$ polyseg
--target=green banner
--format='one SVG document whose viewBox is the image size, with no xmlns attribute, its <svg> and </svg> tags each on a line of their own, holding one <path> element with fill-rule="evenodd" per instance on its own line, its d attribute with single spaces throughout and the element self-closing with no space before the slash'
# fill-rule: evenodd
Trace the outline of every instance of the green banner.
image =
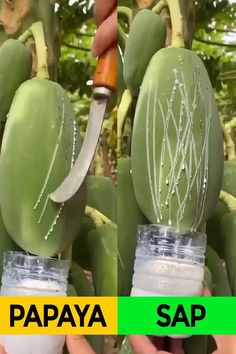
<svg viewBox="0 0 236 354">
<path fill-rule="evenodd" d="M 132 335 L 138 334 L 153 335 L 194 335 L 213 334 L 236 334 L 236 297 L 118 297 L 118 332 L 121 336 L 125 334 Z"/>
</svg>

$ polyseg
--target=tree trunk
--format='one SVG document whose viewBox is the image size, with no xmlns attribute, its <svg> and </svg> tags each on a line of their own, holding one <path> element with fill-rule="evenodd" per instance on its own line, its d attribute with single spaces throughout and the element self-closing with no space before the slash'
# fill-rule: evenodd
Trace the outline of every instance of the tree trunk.
<svg viewBox="0 0 236 354">
<path fill-rule="evenodd" d="M 6 35 L 11 38 L 17 38 L 29 28 L 35 21 L 42 21 L 44 26 L 45 36 L 48 52 L 48 65 L 51 79 L 56 79 L 57 70 L 57 66 L 60 54 L 59 36 L 59 32 L 57 20 L 55 13 L 55 4 L 54 0 L 0 0 L 0 24 L 2 25 Z M 1 33 L 0 35 L 0 43 L 1 41 Z"/>
</svg>

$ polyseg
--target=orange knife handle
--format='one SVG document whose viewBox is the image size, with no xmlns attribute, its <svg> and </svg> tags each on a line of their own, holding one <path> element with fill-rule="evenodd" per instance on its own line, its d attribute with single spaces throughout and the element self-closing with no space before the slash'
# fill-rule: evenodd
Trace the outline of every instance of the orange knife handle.
<svg viewBox="0 0 236 354">
<path fill-rule="evenodd" d="M 112 91 L 116 91 L 117 81 L 118 59 L 118 49 L 117 44 L 112 47 L 109 50 L 99 57 L 97 64 L 97 65 L 94 78 L 94 87 L 104 87 Z"/>
</svg>

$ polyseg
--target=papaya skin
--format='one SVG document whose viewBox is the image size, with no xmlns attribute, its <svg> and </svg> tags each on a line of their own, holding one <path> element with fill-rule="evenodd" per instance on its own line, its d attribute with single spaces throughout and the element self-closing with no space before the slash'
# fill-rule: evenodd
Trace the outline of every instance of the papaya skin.
<svg viewBox="0 0 236 354">
<path fill-rule="evenodd" d="M 162 17 L 147 9 L 143 9 L 135 17 L 131 25 L 129 35 L 126 42 L 126 46 L 124 54 L 124 63 L 123 70 L 125 83 L 130 92 L 133 97 L 138 97 L 141 84 L 147 67 L 151 58 L 157 51 L 165 46 L 166 34 L 166 28 L 165 21 Z"/>
<path fill-rule="evenodd" d="M 68 247 L 78 234 L 83 213 L 84 214 L 86 193 L 85 182 L 74 197 L 64 204 L 53 203 L 49 198 L 49 194 L 53 192 L 68 174 L 76 156 L 80 153 L 81 139 L 77 128 L 72 107 L 61 86 L 49 80 L 34 79 L 28 81 L 21 85 L 14 98 L 5 128 L 0 159 L 0 202 L 4 223 L 8 232 L 14 241 L 27 252 L 42 256 L 51 256 L 61 253 Z"/>
<path fill-rule="evenodd" d="M 204 65 L 196 54 L 184 48 L 166 48 L 158 51 L 152 58 L 144 77 L 136 108 L 131 147 L 132 175 L 136 199 L 140 209 L 151 223 L 173 226 L 178 230 L 195 230 L 206 221 L 215 208 L 220 191 L 223 174 L 223 140 L 219 117 L 210 80 Z M 217 155 L 217 164 L 214 162 Z"/>
</svg>

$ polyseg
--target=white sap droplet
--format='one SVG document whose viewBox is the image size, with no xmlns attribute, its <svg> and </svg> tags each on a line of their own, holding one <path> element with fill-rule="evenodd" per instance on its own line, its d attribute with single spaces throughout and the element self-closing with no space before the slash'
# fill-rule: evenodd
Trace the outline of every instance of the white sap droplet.
<svg viewBox="0 0 236 354">
<path fill-rule="evenodd" d="M 204 181 L 205 185 L 207 182 L 207 178 L 205 176 Z"/>
<path fill-rule="evenodd" d="M 172 222 L 170 218 L 168 221 L 168 225 L 171 226 L 172 224 Z"/>
<path fill-rule="evenodd" d="M 161 167 L 163 167 L 163 162 L 161 162 Z"/>
<path fill-rule="evenodd" d="M 169 205 L 168 201 L 165 201 L 165 205 L 168 206 Z"/>
<path fill-rule="evenodd" d="M 166 185 L 169 185 L 169 180 L 167 178 L 165 182 L 166 182 Z"/>
<path fill-rule="evenodd" d="M 183 172 L 185 169 L 185 165 L 183 163 L 182 168 Z"/>
</svg>

